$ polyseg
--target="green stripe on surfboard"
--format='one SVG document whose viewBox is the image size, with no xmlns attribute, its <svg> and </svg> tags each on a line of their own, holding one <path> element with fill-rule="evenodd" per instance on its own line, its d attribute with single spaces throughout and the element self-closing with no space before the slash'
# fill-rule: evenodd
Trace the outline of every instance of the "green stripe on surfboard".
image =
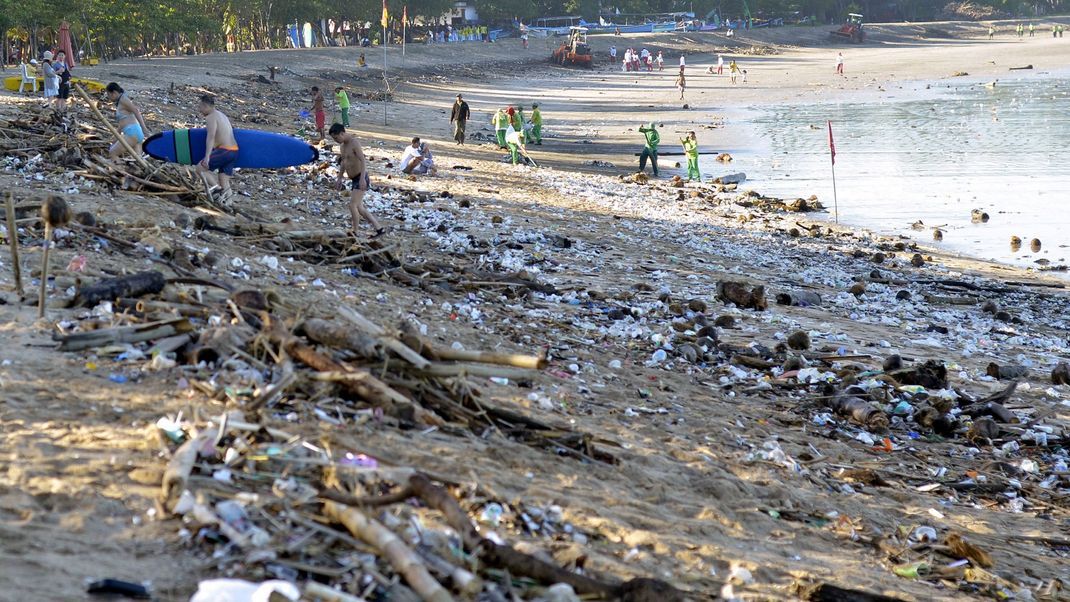
<svg viewBox="0 0 1070 602">
<path fill-rule="evenodd" d="M 192 163 L 190 144 L 189 129 L 180 129 L 174 131 L 174 140 L 176 159 L 177 163 L 185 165 L 191 165 Z"/>
</svg>

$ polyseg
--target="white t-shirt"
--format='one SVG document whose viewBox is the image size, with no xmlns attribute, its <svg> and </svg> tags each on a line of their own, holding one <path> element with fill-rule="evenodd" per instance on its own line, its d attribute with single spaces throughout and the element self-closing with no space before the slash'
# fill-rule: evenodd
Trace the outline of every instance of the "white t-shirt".
<svg viewBox="0 0 1070 602">
<path fill-rule="evenodd" d="M 837 66 L 842 65 L 844 61 L 842 55 L 838 55 L 836 60 L 836 64 Z"/>
<path fill-rule="evenodd" d="M 414 148 L 410 145 L 405 149 L 400 162 L 400 168 L 403 169 L 407 167 L 412 160 L 422 156 L 418 148 Z"/>
<path fill-rule="evenodd" d="M 685 57 L 682 55 L 681 55 L 679 63 L 680 66 L 685 66 Z"/>
<path fill-rule="evenodd" d="M 724 61 L 723 56 L 718 56 L 718 63 L 717 61 L 718 66 L 722 66 L 724 65 Z"/>
<path fill-rule="evenodd" d="M 506 132 L 505 138 L 507 142 L 519 146 L 521 145 L 520 137 L 518 132 L 510 125 Z"/>
</svg>

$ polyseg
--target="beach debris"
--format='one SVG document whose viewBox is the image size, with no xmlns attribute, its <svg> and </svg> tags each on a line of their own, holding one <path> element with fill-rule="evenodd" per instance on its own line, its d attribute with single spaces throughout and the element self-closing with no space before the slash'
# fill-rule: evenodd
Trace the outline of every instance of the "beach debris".
<svg viewBox="0 0 1070 602">
<path fill-rule="evenodd" d="M 737 173 L 729 174 L 714 179 L 712 183 L 725 185 L 734 184 L 740 184 L 746 181 L 747 175 L 741 171 Z"/>
<path fill-rule="evenodd" d="M 932 233 L 933 235 L 933 240 L 938 242 L 943 240 L 944 236 L 944 231 L 938 228 L 934 228 Z"/>
<path fill-rule="evenodd" d="M 213 579 L 200 582 L 190 602 L 218 602 L 224 600 L 228 602 L 257 602 L 280 599 L 290 600 L 295 602 L 300 599 L 301 593 L 295 585 L 287 581 L 279 580 L 271 580 L 260 583 L 255 583 L 238 579 Z"/>
<path fill-rule="evenodd" d="M 111 597 L 115 596 L 119 596 L 132 599 L 151 599 L 151 594 L 148 588 L 142 584 L 108 578 L 90 582 L 87 587 L 86 592 L 91 595 L 107 596 Z"/>
<path fill-rule="evenodd" d="M 787 342 L 790 349 L 799 350 L 806 350 L 810 348 L 811 342 L 809 334 L 805 331 L 797 331 L 788 336 Z"/>
<path fill-rule="evenodd" d="M 1012 71 L 1019 70 L 1031 70 L 1035 67 L 1031 64 L 1028 65 L 1016 67 L 1011 67 L 1008 69 Z"/>
<path fill-rule="evenodd" d="M 1070 384 L 1070 365 L 1066 362 L 1059 362 L 1052 371 L 1051 378 L 1053 384 L 1060 385 Z"/>
<path fill-rule="evenodd" d="M 1010 247 L 1012 252 L 1015 252 L 1019 251 L 1022 245 L 1022 240 L 1019 236 L 1012 235 L 1010 239 Z"/>
<path fill-rule="evenodd" d="M 715 160 L 722 163 L 728 163 L 732 162 L 733 158 L 729 153 L 721 153 L 715 157 Z M 725 183 L 732 183 L 730 182 L 722 182 Z"/>
<path fill-rule="evenodd" d="M 1020 379 L 1028 374 L 1028 368 L 1022 365 L 1010 364 L 1001 365 L 991 361 L 986 368 L 986 374 L 998 380 L 1005 380 Z"/>
<path fill-rule="evenodd" d="M 1031 251 L 1035 253 L 1040 252 L 1042 246 L 1040 240 L 1036 238 L 1030 239 L 1030 247 Z"/>
<path fill-rule="evenodd" d="M 80 289 L 70 303 L 70 307 L 93 307 L 104 301 L 114 301 L 120 298 L 132 298 L 161 292 L 164 288 L 166 283 L 164 275 L 157 271 L 149 271 L 114 278 L 106 279 Z"/>
<path fill-rule="evenodd" d="M 54 195 L 48 195 L 41 206 L 41 217 L 45 224 L 44 241 L 44 250 L 42 256 L 42 264 L 40 280 L 38 311 L 38 318 L 44 318 L 46 310 L 46 296 L 48 284 L 50 263 L 49 259 L 53 241 L 53 233 L 56 228 L 61 228 L 67 225 L 71 218 L 71 211 L 64 198 Z"/>
<path fill-rule="evenodd" d="M 735 281 L 720 281 L 717 285 L 717 298 L 726 303 L 734 304 L 741 309 L 752 309 L 763 312 L 768 306 L 764 286 L 760 285 L 753 286 L 746 283 Z"/>
<path fill-rule="evenodd" d="M 971 210 L 971 223 L 987 223 L 990 218 L 989 214 L 979 209 Z"/>
</svg>

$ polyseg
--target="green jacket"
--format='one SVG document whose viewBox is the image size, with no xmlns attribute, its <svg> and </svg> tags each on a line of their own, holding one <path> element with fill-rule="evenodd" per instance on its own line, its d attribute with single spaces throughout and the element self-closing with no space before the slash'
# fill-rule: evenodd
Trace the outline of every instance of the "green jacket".
<svg viewBox="0 0 1070 602">
<path fill-rule="evenodd" d="M 657 151 L 660 140 L 660 135 L 656 129 L 648 129 L 640 126 L 639 131 L 645 135 L 646 141 L 646 147 L 652 151 Z"/>
<path fill-rule="evenodd" d="M 335 93 L 336 101 L 340 109 L 347 109 L 351 107 L 350 101 L 348 95 L 345 90 Z"/>
<path fill-rule="evenodd" d="M 495 114 L 492 121 L 496 129 L 503 130 L 507 129 L 509 124 L 509 118 L 508 114 L 504 111 L 498 110 Z"/>
<path fill-rule="evenodd" d="M 512 118 L 511 123 L 514 129 L 518 131 L 523 131 L 523 121 L 520 112 L 514 112 Z"/>
<path fill-rule="evenodd" d="M 693 140 L 689 138 L 680 139 L 686 154 L 689 158 L 694 158 L 698 156 L 698 145 L 697 140 Z"/>
<path fill-rule="evenodd" d="M 540 110 L 536 108 L 537 109 L 533 109 L 531 117 L 531 122 L 533 125 L 540 126 L 542 125 L 542 118 Z"/>
</svg>

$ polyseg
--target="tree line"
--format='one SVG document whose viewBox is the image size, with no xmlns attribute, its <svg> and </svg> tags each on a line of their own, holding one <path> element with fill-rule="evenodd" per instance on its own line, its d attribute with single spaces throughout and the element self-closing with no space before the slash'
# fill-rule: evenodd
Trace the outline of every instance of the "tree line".
<svg viewBox="0 0 1070 602">
<path fill-rule="evenodd" d="M 370 38 L 377 40 L 382 4 L 379 0 L 0 0 L 0 28 L 4 33 L 4 58 L 8 59 L 13 47 L 37 55 L 42 48 L 56 46 L 60 22 L 70 22 L 75 47 L 88 55 L 106 58 L 153 53 L 198 52 L 229 49 L 263 49 L 289 46 L 287 24 L 331 22 L 340 29 L 342 24 L 371 24 Z M 723 19 L 743 16 L 748 9 L 754 17 L 784 17 L 789 23 L 795 17 L 815 17 L 818 22 L 837 21 L 848 12 L 863 12 L 869 20 L 924 20 L 939 17 L 948 0 L 616 0 L 611 6 L 599 0 L 473 0 L 482 23 L 509 27 L 516 21 L 529 22 L 536 17 L 574 15 L 593 21 L 601 14 L 643 14 L 693 11 L 700 18 L 715 10 Z M 441 23 L 453 6 L 453 0 L 388 0 L 391 28 L 401 29 L 402 6 L 414 30 L 431 23 Z M 1028 3 L 1018 0 L 975 0 L 970 4 L 994 8 L 1009 16 L 1029 16 L 1059 12 L 1063 0 L 1040 0 Z M 315 29 L 330 44 L 345 32 L 336 29 L 325 33 Z"/>
</svg>

